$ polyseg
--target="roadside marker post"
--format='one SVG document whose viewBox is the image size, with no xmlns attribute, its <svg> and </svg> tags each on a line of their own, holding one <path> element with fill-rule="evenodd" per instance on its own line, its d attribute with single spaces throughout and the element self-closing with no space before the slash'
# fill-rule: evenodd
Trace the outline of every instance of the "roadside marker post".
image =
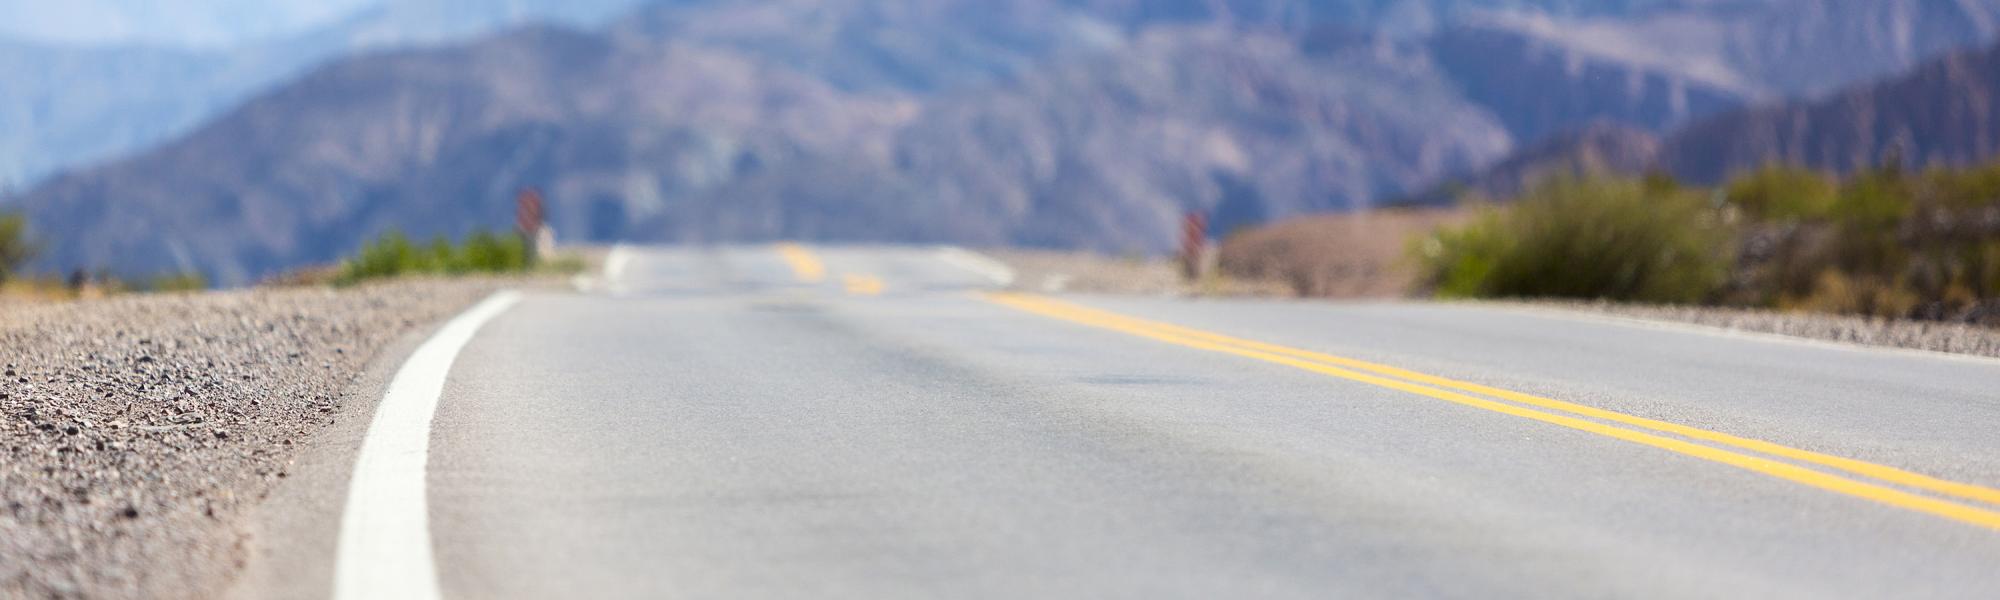
<svg viewBox="0 0 2000 600">
<path fill-rule="evenodd" d="M 516 199 L 516 220 L 517 230 L 529 252 L 531 262 L 538 262 L 554 253 L 554 234 L 546 225 L 543 197 L 539 190 L 531 187 L 521 189 Z"/>
<path fill-rule="evenodd" d="M 1205 274 L 1207 264 L 1208 242 L 1207 232 L 1208 220 L 1204 212 L 1190 211 L 1185 214 L 1183 221 L 1180 257 L 1183 276 L 1189 281 L 1200 281 Z"/>
</svg>

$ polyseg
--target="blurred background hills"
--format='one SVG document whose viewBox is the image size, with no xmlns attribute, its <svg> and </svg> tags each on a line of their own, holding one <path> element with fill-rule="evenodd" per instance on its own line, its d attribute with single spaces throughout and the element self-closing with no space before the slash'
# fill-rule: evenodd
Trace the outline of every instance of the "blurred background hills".
<svg viewBox="0 0 2000 600">
<path fill-rule="evenodd" d="M 1443 202 L 1467 187 L 1501 194 L 1535 173 L 1569 169 L 1657 170 L 1706 181 L 1777 159 L 1840 171 L 1894 160 L 1957 164 L 1990 158 L 1999 139 L 1995 82 L 2000 0 L 1040 0 L 416 0 L 405 2 L 187 2 L 164 14 L 159 3 L 100 1 L 30 9 L 37 18 L 0 26 L 0 163 L 13 189 L 0 207 L 21 209 L 51 240 L 40 266 L 133 272 L 199 271 L 222 283 L 246 283 L 284 269 L 332 260 L 391 227 L 420 237 L 508 226 L 512 192 L 530 184 L 548 192 L 552 222 L 564 240 L 733 240 L 928 241 L 1159 252 L 1170 247 L 1183 210 L 1210 210 L 1220 230 L 1297 215 L 1402 202 Z"/>
</svg>

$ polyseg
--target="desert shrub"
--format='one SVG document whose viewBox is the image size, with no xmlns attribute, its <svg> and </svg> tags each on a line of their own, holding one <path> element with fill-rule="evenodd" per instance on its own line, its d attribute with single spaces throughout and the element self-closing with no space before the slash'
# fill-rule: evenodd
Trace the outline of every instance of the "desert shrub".
<svg viewBox="0 0 2000 600">
<path fill-rule="evenodd" d="M 1859 232 L 1886 231 L 1910 215 L 1913 208 L 1911 182 L 1900 170 L 1891 168 L 1871 170 L 1855 175 L 1842 186 L 1829 217 L 1850 230 Z"/>
<path fill-rule="evenodd" d="M 1928 206 L 1946 210 L 1963 210 L 1993 207 L 2000 208 L 2000 161 L 1986 165 L 1959 169 L 1949 168 L 1935 168 L 1923 174 L 1915 192 L 1915 203 L 1921 206 Z"/>
<path fill-rule="evenodd" d="M 418 251 L 400 231 L 389 231 L 363 246 L 354 258 L 346 262 L 340 281 L 349 282 L 378 278 L 395 277 L 405 273 L 417 271 L 420 267 Z"/>
<path fill-rule="evenodd" d="M 516 236 L 480 231 L 471 234 L 462 244 L 454 245 L 448 238 L 440 236 L 423 245 L 412 243 L 408 237 L 398 231 L 390 231 L 369 242 L 351 259 L 344 264 L 334 283 L 343 285 L 370 279 L 415 275 L 460 275 L 476 273 L 506 273 L 527 271 L 533 267 L 525 241 Z"/>
<path fill-rule="evenodd" d="M 206 290 L 209 286 L 206 278 L 198 273 L 176 273 L 156 276 L 146 282 L 145 289 L 152 292 L 166 292 L 170 293 L 189 292 L 196 292 Z"/>
<path fill-rule="evenodd" d="M 1419 244 L 1418 252 L 1430 284 L 1445 297 L 1555 297 L 1679 303 L 1707 300 L 1721 287 L 1729 271 L 1734 236 L 1699 192 L 1686 191 L 1662 179 L 1639 180 L 1596 178 L 1555 178 L 1539 184 L 1508 207 L 1488 209 L 1467 226 L 1443 229 Z"/>
<path fill-rule="evenodd" d="M 462 251 L 457 257 L 457 263 L 464 272 L 485 272 L 489 273 L 522 271 L 529 268 L 528 250 L 524 240 L 518 236 L 508 235 L 496 235 L 485 231 L 476 232 L 468 238 Z"/>
<path fill-rule="evenodd" d="M 39 243 L 32 239 L 29 234 L 25 217 L 17 212 L 0 212 L 0 284 L 17 274 L 20 269 L 39 252 Z"/>
<path fill-rule="evenodd" d="M 1806 220 L 1827 218 L 1833 213 L 1840 198 L 1838 186 L 1832 178 L 1810 170 L 1773 164 L 1739 177 L 1729 183 L 1725 190 L 1727 200 L 1753 218 L 1764 220 Z"/>
</svg>

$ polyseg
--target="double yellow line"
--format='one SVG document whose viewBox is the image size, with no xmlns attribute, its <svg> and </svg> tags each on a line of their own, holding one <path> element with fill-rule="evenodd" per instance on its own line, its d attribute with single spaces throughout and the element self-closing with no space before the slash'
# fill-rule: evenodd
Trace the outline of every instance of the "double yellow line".
<svg viewBox="0 0 2000 600">
<path fill-rule="evenodd" d="M 1916 493 L 1901 488 L 1920 490 L 1960 500 L 2000 504 L 2000 490 L 1936 478 L 1893 467 L 1796 448 L 1413 371 L 1375 363 L 1223 335 L 1160 322 L 1141 319 L 1032 295 L 1003 293 L 986 295 L 991 302 L 1039 315 L 1187 347 L 1263 361 L 1645 445 L 1813 487 L 1993 529 L 2000 529 L 2000 510 Z M 1777 459 L 1795 461 L 1838 472 L 1832 473 Z"/>
<path fill-rule="evenodd" d="M 782 258 L 793 271 L 798 280 L 805 283 L 817 283 L 825 279 L 826 269 L 823 262 L 811 252 L 802 246 L 794 243 L 782 243 L 776 245 L 776 249 Z"/>
<path fill-rule="evenodd" d="M 821 282 L 826 278 L 827 269 L 823 262 L 811 251 L 797 243 L 781 243 L 776 245 L 776 250 L 793 272 L 799 282 L 813 284 Z M 880 278 L 865 274 L 847 274 L 842 277 L 843 288 L 848 294 L 867 296 L 881 295 L 887 286 Z"/>
<path fill-rule="evenodd" d="M 872 296 L 881 294 L 885 287 L 883 281 L 875 276 L 862 274 L 848 274 L 843 277 L 844 288 L 847 293 L 854 295 Z"/>
</svg>

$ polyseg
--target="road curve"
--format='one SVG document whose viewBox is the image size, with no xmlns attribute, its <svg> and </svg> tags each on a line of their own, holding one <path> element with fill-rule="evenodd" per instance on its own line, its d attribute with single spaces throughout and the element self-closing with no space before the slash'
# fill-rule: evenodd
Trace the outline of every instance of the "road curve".
<svg viewBox="0 0 2000 600">
<path fill-rule="evenodd" d="M 438 587 L 446 597 L 1585 597 L 1996 597 L 2000 586 L 2000 363 L 1668 330 L 1472 306 L 992 295 L 993 278 L 934 248 L 734 247 L 626 249 L 614 279 L 591 294 L 533 293 L 485 325 L 457 355 L 434 416 L 428 468 L 428 513 Z"/>
</svg>

